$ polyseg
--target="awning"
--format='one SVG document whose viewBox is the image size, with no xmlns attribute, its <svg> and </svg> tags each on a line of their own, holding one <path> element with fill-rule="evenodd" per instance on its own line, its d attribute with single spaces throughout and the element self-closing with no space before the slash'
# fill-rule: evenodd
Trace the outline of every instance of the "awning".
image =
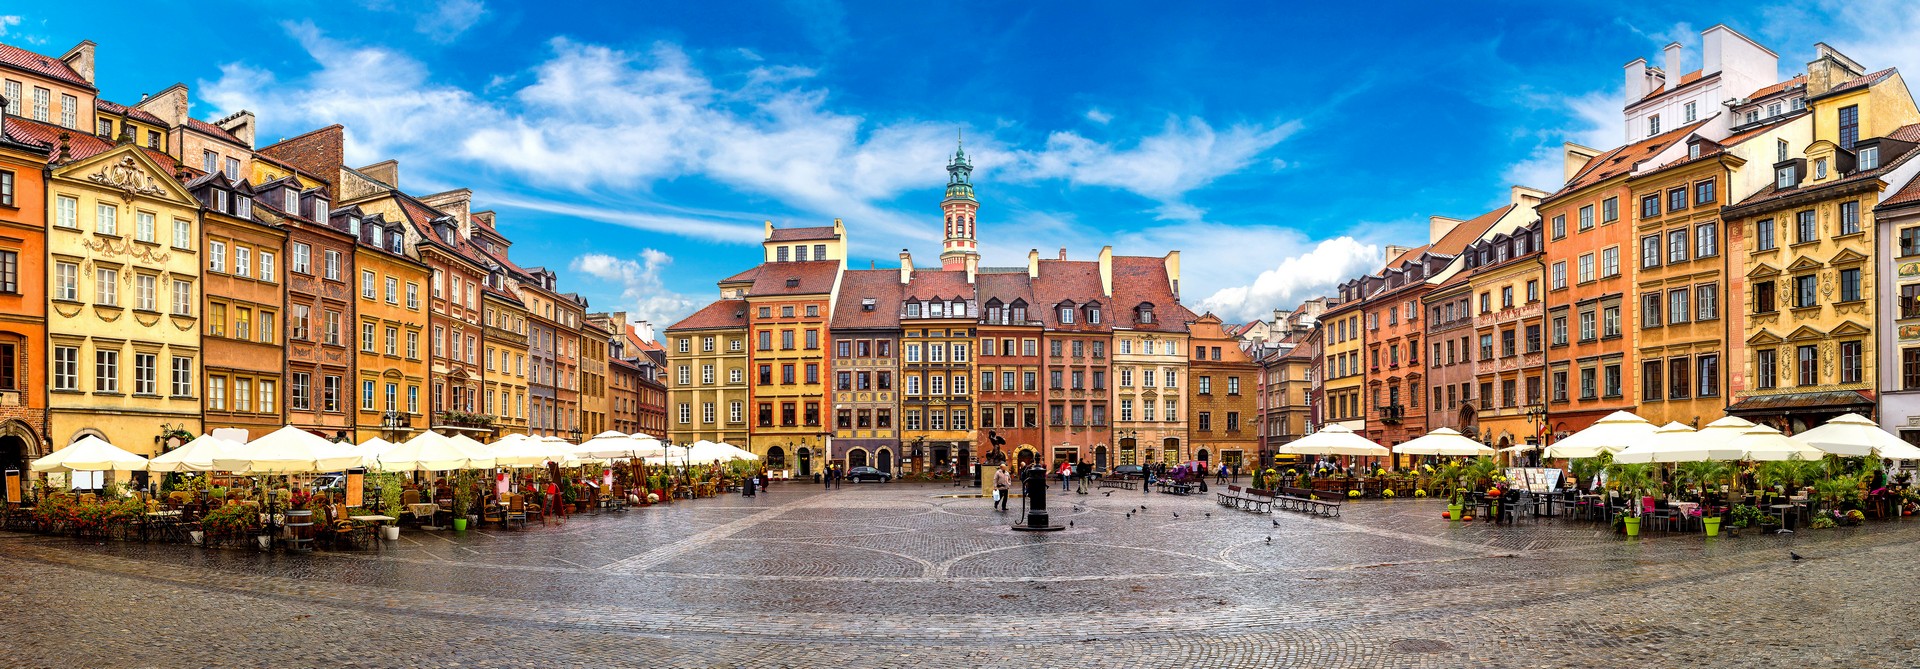
<svg viewBox="0 0 1920 669">
<path fill-rule="evenodd" d="M 1849 390 L 1765 395 L 1747 397 L 1727 408 L 1727 413 L 1737 415 L 1788 415 L 1842 413 L 1849 412 L 1870 413 L 1875 406 L 1875 401 L 1860 391 Z"/>
</svg>

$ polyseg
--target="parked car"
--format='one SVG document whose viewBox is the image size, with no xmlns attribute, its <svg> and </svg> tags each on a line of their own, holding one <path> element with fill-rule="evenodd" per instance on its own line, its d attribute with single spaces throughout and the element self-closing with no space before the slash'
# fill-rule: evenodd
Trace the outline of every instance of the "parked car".
<svg viewBox="0 0 1920 669">
<path fill-rule="evenodd" d="M 868 481 L 889 482 L 891 474 L 872 467 L 851 467 L 846 474 L 846 479 L 855 482 Z"/>
<path fill-rule="evenodd" d="M 1144 466 L 1135 464 L 1115 466 L 1109 476 L 1122 480 L 1128 480 L 1144 478 Z"/>
<path fill-rule="evenodd" d="M 344 474 L 326 474 L 318 477 L 311 482 L 310 489 L 315 492 L 332 489 L 344 489 L 348 477 Z"/>
</svg>

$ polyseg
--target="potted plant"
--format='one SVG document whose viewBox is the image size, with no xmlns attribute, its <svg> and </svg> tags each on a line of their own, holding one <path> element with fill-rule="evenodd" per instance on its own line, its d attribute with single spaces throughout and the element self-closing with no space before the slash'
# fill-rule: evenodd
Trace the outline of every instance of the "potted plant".
<svg viewBox="0 0 1920 669">
<path fill-rule="evenodd" d="M 1614 486 L 1627 495 L 1629 512 L 1624 515 L 1623 526 L 1627 537 L 1638 537 L 1641 518 L 1644 506 L 1641 500 L 1641 492 L 1652 489 L 1654 482 L 1652 464 L 1643 464 L 1610 463 L 1606 468 L 1609 486 Z"/>
<path fill-rule="evenodd" d="M 456 473 L 453 477 L 453 513 L 454 530 L 459 531 L 464 531 L 468 528 L 475 505 L 475 478 L 472 472 L 462 471 Z"/>
</svg>

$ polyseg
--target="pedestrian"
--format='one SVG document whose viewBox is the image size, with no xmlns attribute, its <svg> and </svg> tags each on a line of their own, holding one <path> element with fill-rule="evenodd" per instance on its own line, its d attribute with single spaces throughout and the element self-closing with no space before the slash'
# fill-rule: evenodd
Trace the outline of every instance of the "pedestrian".
<svg viewBox="0 0 1920 669">
<path fill-rule="evenodd" d="M 993 478 L 994 492 L 994 505 L 997 510 L 1006 511 L 1010 492 L 1011 477 L 1005 465 L 998 465 Z"/>
<path fill-rule="evenodd" d="M 1072 472 L 1072 466 L 1070 462 L 1063 460 L 1058 472 L 1062 480 L 1062 493 L 1070 491 Z"/>
<path fill-rule="evenodd" d="M 1227 465 L 1223 463 L 1219 468 L 1216 483 L 1226 483 L 1228 475 L 1228 469 Z"/>
<path fill-rule="evenodd" d="M 834 464 L 828 464 L 825 472 L 823 472 L 820 478 L 823 482 L 823 490 L 827 489 L 831 489 L 833 481 Z"/>
</svg>

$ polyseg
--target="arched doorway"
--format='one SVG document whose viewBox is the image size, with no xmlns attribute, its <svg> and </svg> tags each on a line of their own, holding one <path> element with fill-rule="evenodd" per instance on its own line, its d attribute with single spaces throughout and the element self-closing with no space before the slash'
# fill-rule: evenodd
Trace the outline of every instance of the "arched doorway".
<svg viewBox="0 0 1920 669">
<path fill-rule="evenodd" d="M 798 460 L 799 475 L 802 477 L 810 477 L 812 474 L 812 467 L 811 463 L 812 453 L 811 449 L 804 447 L 800 447 L 796 453 Z"/>
<path fill-rule="evenodd" d="M 1094 456 L 1095 461 L 1094 465 L 1097 469 L 1103 471 L 1108 468 L 1108 459 L 1109 453 L 1107 445 L 1100 445 L 1095 447 Z"/>
<path fill-rule="evenodd" d="M 886 448 L 881 448 L 876 452 L 875 461 L 876 468 L 883 472 L 892 473 L 893 469 L 893 463 L 892 452 Z"/>
<path fill-rule="evenodd" d="M 9 421 L 0 427 L 0 472 L 11 470 L 17 472 L 18 480 L 23 489 L 17 492 L 23 500 L 25 496 L 24 487 L 30 476 L 29 462 L 40 454 L 35 445 L 37 441 L 31 431 L 18 421 Z M 6 495 L 11 491 L 7 490 L 4 479 L 0 479 L 0 500 L 9 499 Z"/>
<path fill-rule="evenodd" d="M 768 448 L 765 458 L 765 467 L 769 469 L 786 469 L 786 452 L 781 446 L 772 446 Z"/>
<path fill-rule="evenodd" d="M 1016 458 L 1021 468 L 1025 468 L 1033 464 L 1035 456 L 1035 450 L 1029 445 L 1023 444 L 1017 452 Z"/>
<path fill-rule="evenodd" d="M 1210 462 L 1210 455 L 1209 450 L 1205 448 L 1202 448 L 1197 451 L 1197 460 L 1203 463 L 1207 463 Z"/>
<path fill-rule="evenodd" d="M 847 454 L 848 468 L 868 466 L 868 453 L 863 449 L 856 448 L 851 450 Z"/>
</svg>

